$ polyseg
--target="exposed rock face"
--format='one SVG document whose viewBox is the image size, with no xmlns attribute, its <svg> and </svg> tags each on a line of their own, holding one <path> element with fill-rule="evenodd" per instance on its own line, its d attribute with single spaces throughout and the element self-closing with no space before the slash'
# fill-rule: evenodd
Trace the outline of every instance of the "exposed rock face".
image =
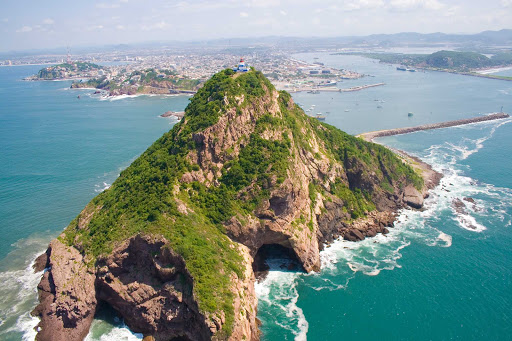
<svg viewBox="0 0 512 341">
<path fill-rule="evenodd" d="M 423 195 L 417 189 L 412 186 L 408 186 L 405 188 L 404 195 L 404 201 L 410 206 L 417 209 L 421 208 L 423 205 Z"/>
<path fill-rule="evenodd" d="M 205 318 L 200 313 L 192 294 L 193 281 L 185 266 L 183 259 L 166 246 L 167 240 L 148 237 L 136 236 L 120 245 L 107 257 L 98 261 L 97 268 L 96 285 L 98 299 L 105 301 L 118 311 L 133 331 L 153 336 L 158 340 L 167 340 L 180 336 L 185 336 L 191 340 L 209 340 L 212 334 L 205 322 Z"/>
<path fill-rule="evenodd" d="M 48 261 L 47 266 L 49 270 L 45 272 L 38 288 L 40 303 L 31 314 L 41 317 L 41 321 L 37 327 L 39 331 L 37 337 L 37 341 L 56 341 L 81 340 L 87 335 L 94 316 L 97 302 L 94 287 L 95 276 L 83 261 L 83 257 L 75 248 L 64 245 L 57 239 L 52 241 L 47 251 Z"/>
<path fill-rule="evenodd" d="M 206 83 L 182 121 L 130 166 L 101 198 L 88 205 L 70 225 L 63 235 L 71 246 L 66 246 L 57 240 L 50 244 L 47 263 L 42 255 L 37 267 L 50 267 L 40 283 L 40 304 L 34 312 L 41 320 L 38 340 L 81 340 L 87 333 L 98 301 L 105 301 L 120 314 L 131 329 L 157 341 L 177 338 L 185 340 L 259 340 L 256 315 L 257 303 L 254 287 L 253 260 L 263 245 L 276 244 L 288 249 L 296 258 L 305 271 L 319 271 L 320 265 L 319 252 L 324 244 L 339 238 L 355 241 L 387 232 L 393 225 L 396 210 L 406 207 L 421 208 L 427 189 L 437 183 L 431 176 L 422 190 L 420 177 L 387 150 L 347 135 L 306 116 L 293 102 L 288 94 L 277 91 L 268 83 L 248 72 L 246 81 L 235 84 L 233 93 L 218 93 L 217 88 L 228 89 L 237 76 L 219 77 L 219 84 Z M 201 306 L 200 276 L 222 277 L 228 279 L 223 284 L 231 305 L 209 310 Z M 237 264 L 231 264 L 212 274 L 215 263 L 203 263 L 181 247 L 181 241 L 189 248 L 198 245 L 212 247 L 208 257 L 236 253 Z M 87 266 L 83 258 L 92 259 L 92 245 L 101 250 L 102 246 L 92 240 L 98 234 L 116 243 L 97 257 L 93 266 Z M 231 209 L 229 214 L 213 224 L 207 210 L 219 201 L 218 211 Z M 284 155 L 279 166 L 264 163 L 275 152 Z M 147 195 L 158 198 L 135 208 L 129 208 Z M 191 126 L 201 125 L 198 116 L 214 123 L 195 131 Z M 253 160 L 251 155 L 242 157 L 247 150 L 260 156 Z M 238 91 L 244 86 L 249 87 L 245 94 Z M 112 193 L 113 202 L 104 198 Z M 217 297 L 210 287 L 210 297 Z M 263 148 L 268 153 L 258 155 Z M 251 207 L 246 203 L 257 200 Z"/>
</svg>

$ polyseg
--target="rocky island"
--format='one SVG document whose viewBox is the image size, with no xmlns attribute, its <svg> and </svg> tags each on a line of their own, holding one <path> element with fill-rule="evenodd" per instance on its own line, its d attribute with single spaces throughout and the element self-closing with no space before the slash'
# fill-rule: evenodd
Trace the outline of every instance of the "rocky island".
<svg viewBox="0 0 512 341">
<path fill-rule="evenodd" d="M 36 267 L 46 269 L 38 287 L 40 303 L 32 313 L 40 318 L 37 340 L 81 340 L 86 336 L 100 303 L 111 305 L 133 331 L 142 333 L 147 340 L 258 340 L 257 301 L 254 289 L 255 273 L 262 248 L 273 246 L 288 250 L 306 272 L 321 270 L 319 252 L 325 243 L 339 237 L 354 241 L 384 233 L 392 226 L 395 212 L 404 207 L 421 207 L 428 190 L 435 182 L 423 180 L 422 176 L 388 149 L 347 134 L 306 115 L 286 91 L 279 91 L 259 72 L 236 73 L 229 69 L 216 74 L 200 88 L 187 107 L 183 119 L 151 146 L 121 174 L 111 187 L 94 198 L 37 260 Z"/>
</svg>

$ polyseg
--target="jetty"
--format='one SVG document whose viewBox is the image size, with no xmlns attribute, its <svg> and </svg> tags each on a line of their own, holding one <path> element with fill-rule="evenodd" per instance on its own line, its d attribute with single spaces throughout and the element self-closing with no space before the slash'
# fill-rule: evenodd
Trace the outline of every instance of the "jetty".
<svg viewBox="0 0 512 341">
<path fill-rule="evenodd" d="M 386 84 L 384 83 L 378 83 L 374 84 L 371 84 L 359 86 L 351 87 L 352 88 L 341 89 L 341 92 L 349 92 L 358 91 L 369 88 L 373 87 L 382 86 Z"/>
<path fill-rule="evenodd" d="M 173 116 L 178 118 L 179 119 L 183 118 L 183 117 L 185 113 L 184 111 L 178 112 L 168 111 L 160 115 L 160 117 L 168 117 Z"/>
<path fill-rule="evenodd" d="M 287 89 L 285 90 L 290 93 L 305 92 L 317 93 L 324 92 L 341 92 L 341 89 L 340 89 L 336 87 L 303 87 L 299 88 L 295 88 Z"/>
<path fill-rule="evenodd" d="M 457 126 L 464 125 L 481 122 L 503 119 L 511 116 L 503 112 L 500 112 L 477 117 L 444 122 L 424 125 L 413 127 L 398 128 L 394 129 L 383 130 L 365 133 L 356 136 L 362 138 L 365 140 L 370 142 L 374 139 L 380 137 L 397 135 L 410 133 L 419 131 L 437 129 Z"/>
</svg>

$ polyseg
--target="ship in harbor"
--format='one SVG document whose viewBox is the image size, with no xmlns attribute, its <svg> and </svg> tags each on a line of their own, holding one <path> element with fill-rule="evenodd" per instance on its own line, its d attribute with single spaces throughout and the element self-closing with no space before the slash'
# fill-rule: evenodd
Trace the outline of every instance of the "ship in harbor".
<svg viewBox="0 0 512 341">
<path fill-rule="evenodd" d="M 416 72 L 416 69 L 412 68 L 407 68 L 403 66 L 398 66 L 396 69 L 400 71 L 403 71 Z"/>
<path fill-rule="evenodd" d="M 326 117 L 325 115 L 322 115 L 322 113 L 318 113 L 317 112 L 316 117 L 319 121 L 325 121 Z"/>
<path fill-rule="evenodd" d="M 337 84 L 337 81 L 331 80 L 325 83 L 321 83 L 316 86 L 323 87 L 333 86 Z"/>
</svg>

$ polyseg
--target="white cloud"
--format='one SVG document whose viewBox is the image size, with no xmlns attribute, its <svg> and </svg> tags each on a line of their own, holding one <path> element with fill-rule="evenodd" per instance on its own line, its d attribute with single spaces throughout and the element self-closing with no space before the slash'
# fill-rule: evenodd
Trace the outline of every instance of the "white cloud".
<svg viewBox="0 0 512 341">
<path fill-rule="evenodd" d="M 283 10 L 281 10 L 280 13 L 281 15 L 286 16 L 287 14 L 287 12 Z"/>
<path fill-rule="evenodd" d="M 90 26 L 86 28 L 89 31 L 97 30 L 101 30 L 105 27 L 102 25 L 92 25 L 94 26 Z"/>
<path fill-rule="evenodd" d="M 55 23 L 55 21 L 54 20 L 50 18 L 47 18 L 43 20 L 43 24 L 47 25 L 51 25 Z"/>
<path fill-rule="evenodd" d="M 105 9 L 109 9 L 118 8 L 121 6 L 118 4 L 114 4 L 102 3 L 98 3 L 97 5 L 96 3 L 96 8 Z"/>
<path fill-rule="evenodd" d="M 120 30 L 124 30 L 126 28 L 122 25 L 118 25 L 117 24 L 116 29 Z"/>
<path fill-rule="evenodd" d="M 506 8 L 511 7 L 512 7 L 512 0 L 501 0 L 501 2 L 502 6 Z"/>
<path fill-rule="evenodd" d="M 249 2 L 246 5 L 250 7 L 267 8 L 279 6 L 280 5 L 280 1 L 278 0 L 253 0 Z"/>
<path fill-rule="evenodd" d="M 1 21 L 5 23 L 6 23 L 10 20 L 7 18 L 3 18 Z"/>
<path fill-rule="evenodd" d="M 168 24 L 164 21 L 160 21 L 160 22 L 150 25 L 143 25 L 142 24 L 141 29 L 145 31 L 157 30 L 161 30 L 165 29 L 171 25 Z"/>
<path fill-rule="evenodd" d="M 402 11 L 406 11 L 418 9 L 437 10 L 445 9 L 446 5 L 437 0 L 392 0 L 389 4 L 392 9 Z"/>
<path fill-rule="evenodd" d="M 368 9 L 372 9 L 379 8 L 384 6 L 384 4 L 383 0 L 355 0 L 347 2 L 342 8 L 346 10 L 355 10 Z"/>
<path fill-rule="evenodd" d="M 240 17 L 244 18 L 249 16 L 250 15 L 246 12 L 241 12 L 239 13 Z"/>
<path fill-rule="evenodd" d="M 121 0 L 118 2 L 123 3 L 127 3 L 130 1 L 128 0 Z"/>
<path fill-rule="evenodd" d="M 29 32 L 30 32 L 34 29 L 30 26 L 23 26 L 23 27 L 15 31 L 18 32 L 24 33 Z"/>
</svg>

